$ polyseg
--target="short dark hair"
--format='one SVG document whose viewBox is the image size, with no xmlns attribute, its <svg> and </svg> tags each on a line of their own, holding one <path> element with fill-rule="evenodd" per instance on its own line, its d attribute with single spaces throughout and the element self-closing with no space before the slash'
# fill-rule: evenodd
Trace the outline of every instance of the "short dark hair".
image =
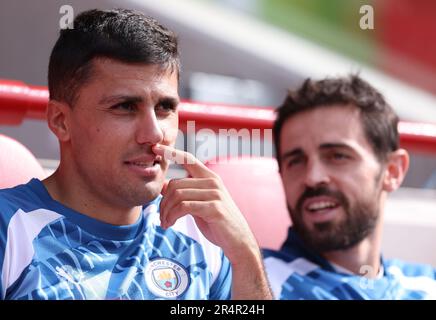
<svg viewBox="0 0 436 320">
<path fill-rule="evenodd" d="M 129 63 L 139 63 L 160 65 L 165 68 L 170 68 L 179 75 L 180 69 L 180 62 L 177 39 L 176 35 L 153 18 L 145 16 L 140 12 L 124 9 L 101 10 L 95 9 L 83 12 L 76 17 L 72 29 L 64 29 L 60 31 L 60 35 L 53 49 L 50 57 L 48 75 L 48 83 L 50 95 L 50 99 L 67 102 L 71 105 L 76 97 L 79 87 L 90 78 L 93 58 L 102 57 L 115 59 Z"/>
<path fill-rule="evenodd" d="M 282 127 L 285 121 L 296 114 L 313 109 L 335 105 L 351 106 L 357 108 L 360 112 L 360 117 L 364 132 L 373 149 L 376 156 L 381 162 L 385 161 L 389 153 L 399 148 L 398 122 L 398 118 L 394 111 L 386 102 L 382 94 L 357 75 L 351 75 L 347 77 L 329 78 L 317 81 L 314 81 L 309 78 L 305 80 L 302 86 L 295 91 L 289 90 L 288 94 L 284 102 L 277 110 L 277 116 L 273 128 L 276 156 L 280 167 L 280 135 Z"/>
</svg>

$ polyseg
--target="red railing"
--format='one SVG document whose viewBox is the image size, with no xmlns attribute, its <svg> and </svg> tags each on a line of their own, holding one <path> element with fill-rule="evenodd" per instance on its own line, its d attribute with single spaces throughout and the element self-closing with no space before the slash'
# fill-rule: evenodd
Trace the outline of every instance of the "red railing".
<svg viewBox="0 0 436 320">
<path fill-rule="evenodd" d="M 275 117 L 274 110 L 270 108 L 235 106 L 214 104 L 198 103 L 183 101 L 179 108 L 180 128 L 185 128 L 187 121 L 195 121 L 195 129 L 208 128 L 215 130 L 220 128 L 227 129 L 232 128 L 239 129 L 243 128 L 252 129 L 266 129 L 271 128 Z M 45 111 L 49 95 L 46 87 L 36 86 L 31 86 L 19 81 L 5 80 L 0 80 L 0 124 L 18 125 L 25 119 L 36 119 L 45 120 Z M 402 146 L 416 152 L 420 152 L 436 154 L 436 124 L 401 121 L 399 127 Z"/>
</svg>

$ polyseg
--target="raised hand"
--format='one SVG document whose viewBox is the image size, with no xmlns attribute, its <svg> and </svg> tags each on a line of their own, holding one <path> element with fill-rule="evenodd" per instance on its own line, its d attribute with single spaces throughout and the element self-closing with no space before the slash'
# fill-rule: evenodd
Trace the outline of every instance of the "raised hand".
<svg viewBox="0 0 436 320">
<path fill-rule="evenodd" d="M 220 177 L 208 168 L 191 154 L 168 146 L 156 145 L 152 148 L 154 153 L 184 166 L 190 176 L 189 178 L 170 180 L 163 190 L 163 197 L 160 208 L 161 224 L 162 228 L 169 228 L 180 218 L 188 214 L 193 216 L 198 227 L 207 239 L 221 248 L 232 265 L 233 275 L 233 298 L 250 299 L 269 299 L 271 296 L 263 269 L 261 255 L 255 238 L 242 214 L 226 189 Z"/>
</svg>

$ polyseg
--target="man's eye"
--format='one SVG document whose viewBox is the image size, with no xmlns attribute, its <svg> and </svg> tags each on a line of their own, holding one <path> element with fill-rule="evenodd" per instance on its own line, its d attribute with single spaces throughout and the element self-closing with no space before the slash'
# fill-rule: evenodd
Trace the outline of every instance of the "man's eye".
<svg viewBox="0 0 436 320">
<path fill-rule="evenodd" d="M 300 158 L 292 158 L 294 159 L 290 159 L 287 163 L 287 165 L 286 163 L 287 167 L 292 167 L 297 165 L 301 163 L 302 161 L 302 159 Z"/>
<path fill-rule="evenodd" d="M 332 156 L 333 159 L 336 160 L 344 160 L 349 158 L 348 156 L 342 153 L 334 153 Z"/>
<path fill-rule="evenodd" d="M 131 102 L 122 102 L 124 103 L 120 103 L 112 107 L 111 109 L 123 111 L 126 111 L 131 112 L 136 110 L 137 108 L 136 104 Z"/>
<path fill-rule="evenodd" d="M 166 112 L 170 112 L 175 111 L 177 106 L 174 103 L 170 102 L 166 102 L 165 101 L 158 103 L 156 106 L 156 111 Z"/>
</svg>

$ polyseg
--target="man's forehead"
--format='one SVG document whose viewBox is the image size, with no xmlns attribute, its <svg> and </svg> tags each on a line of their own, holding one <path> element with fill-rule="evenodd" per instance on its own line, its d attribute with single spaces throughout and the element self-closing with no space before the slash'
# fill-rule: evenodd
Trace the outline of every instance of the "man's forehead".
<svg viewBox="0 0 436 320">
<path fill-rule="evenodd" d="M 343 106 L 329 106 L 327 107 L 320 107 L 316 109 L 299 113 L 286 120 L 282 128 L 281 135 L 281 148 L 283 152 L 289 151 L 291 149 L 299 148 L 304 149 L 309 148 L 314 149 L 318 149 L 326 145 L 345 145 L 351 147 L 358 144 L 367 145 L 366 137 L 365 137 L 358 108 Z"/>
<path fill-rule="evenodd" d="M 315 109 L 305 111 L 295 114 L 285 121 L 282 128 L 282 133 L 290 134 L 298 136 L 307 136 L 307 134 L 315 134 L 319 136 L 339 135 L 343 135 L 347 133 L 356 133 L 362 131 L 362 127 L 359 109 L 354 107 L 342 106 L 334 106 L 322 106 Z"/>
<path fill-rule="evenodd" d="M 115 80 L 118 78 L 124 78 L 127 76 L 132 79 L 145 80 L 149 81 L 159 79 L 165 76 L 172 76 L 172 72 L 177 79 L 177 71 L 169 66 L 163 66 L 155 64 L 149 64 L 136 62 L 132 63 L 104 57 L 93 58 L 91 62 L 92 71 L 94 75 L 98 75 L 98 77 L 105 77 L 111 80 Z"/>
<path fill-rule="evenodd" d="M 178 100 L 178 80 L 176 72 L 170 72 L 173 70 L 167 69 L 162 69 L 161 66 L 138 63 L 129 63 L 107 58 L 97 58 L 92 61 L 92 67 L 90 77 L 81 89 L 87 89 L 92 91 L 94 97 L 98 96 L 100 100 L 106 100 L 110 96 L 141 96 L 145 98 L 149 94 L 166 96 L 173 99 Z"/>
</svg>

